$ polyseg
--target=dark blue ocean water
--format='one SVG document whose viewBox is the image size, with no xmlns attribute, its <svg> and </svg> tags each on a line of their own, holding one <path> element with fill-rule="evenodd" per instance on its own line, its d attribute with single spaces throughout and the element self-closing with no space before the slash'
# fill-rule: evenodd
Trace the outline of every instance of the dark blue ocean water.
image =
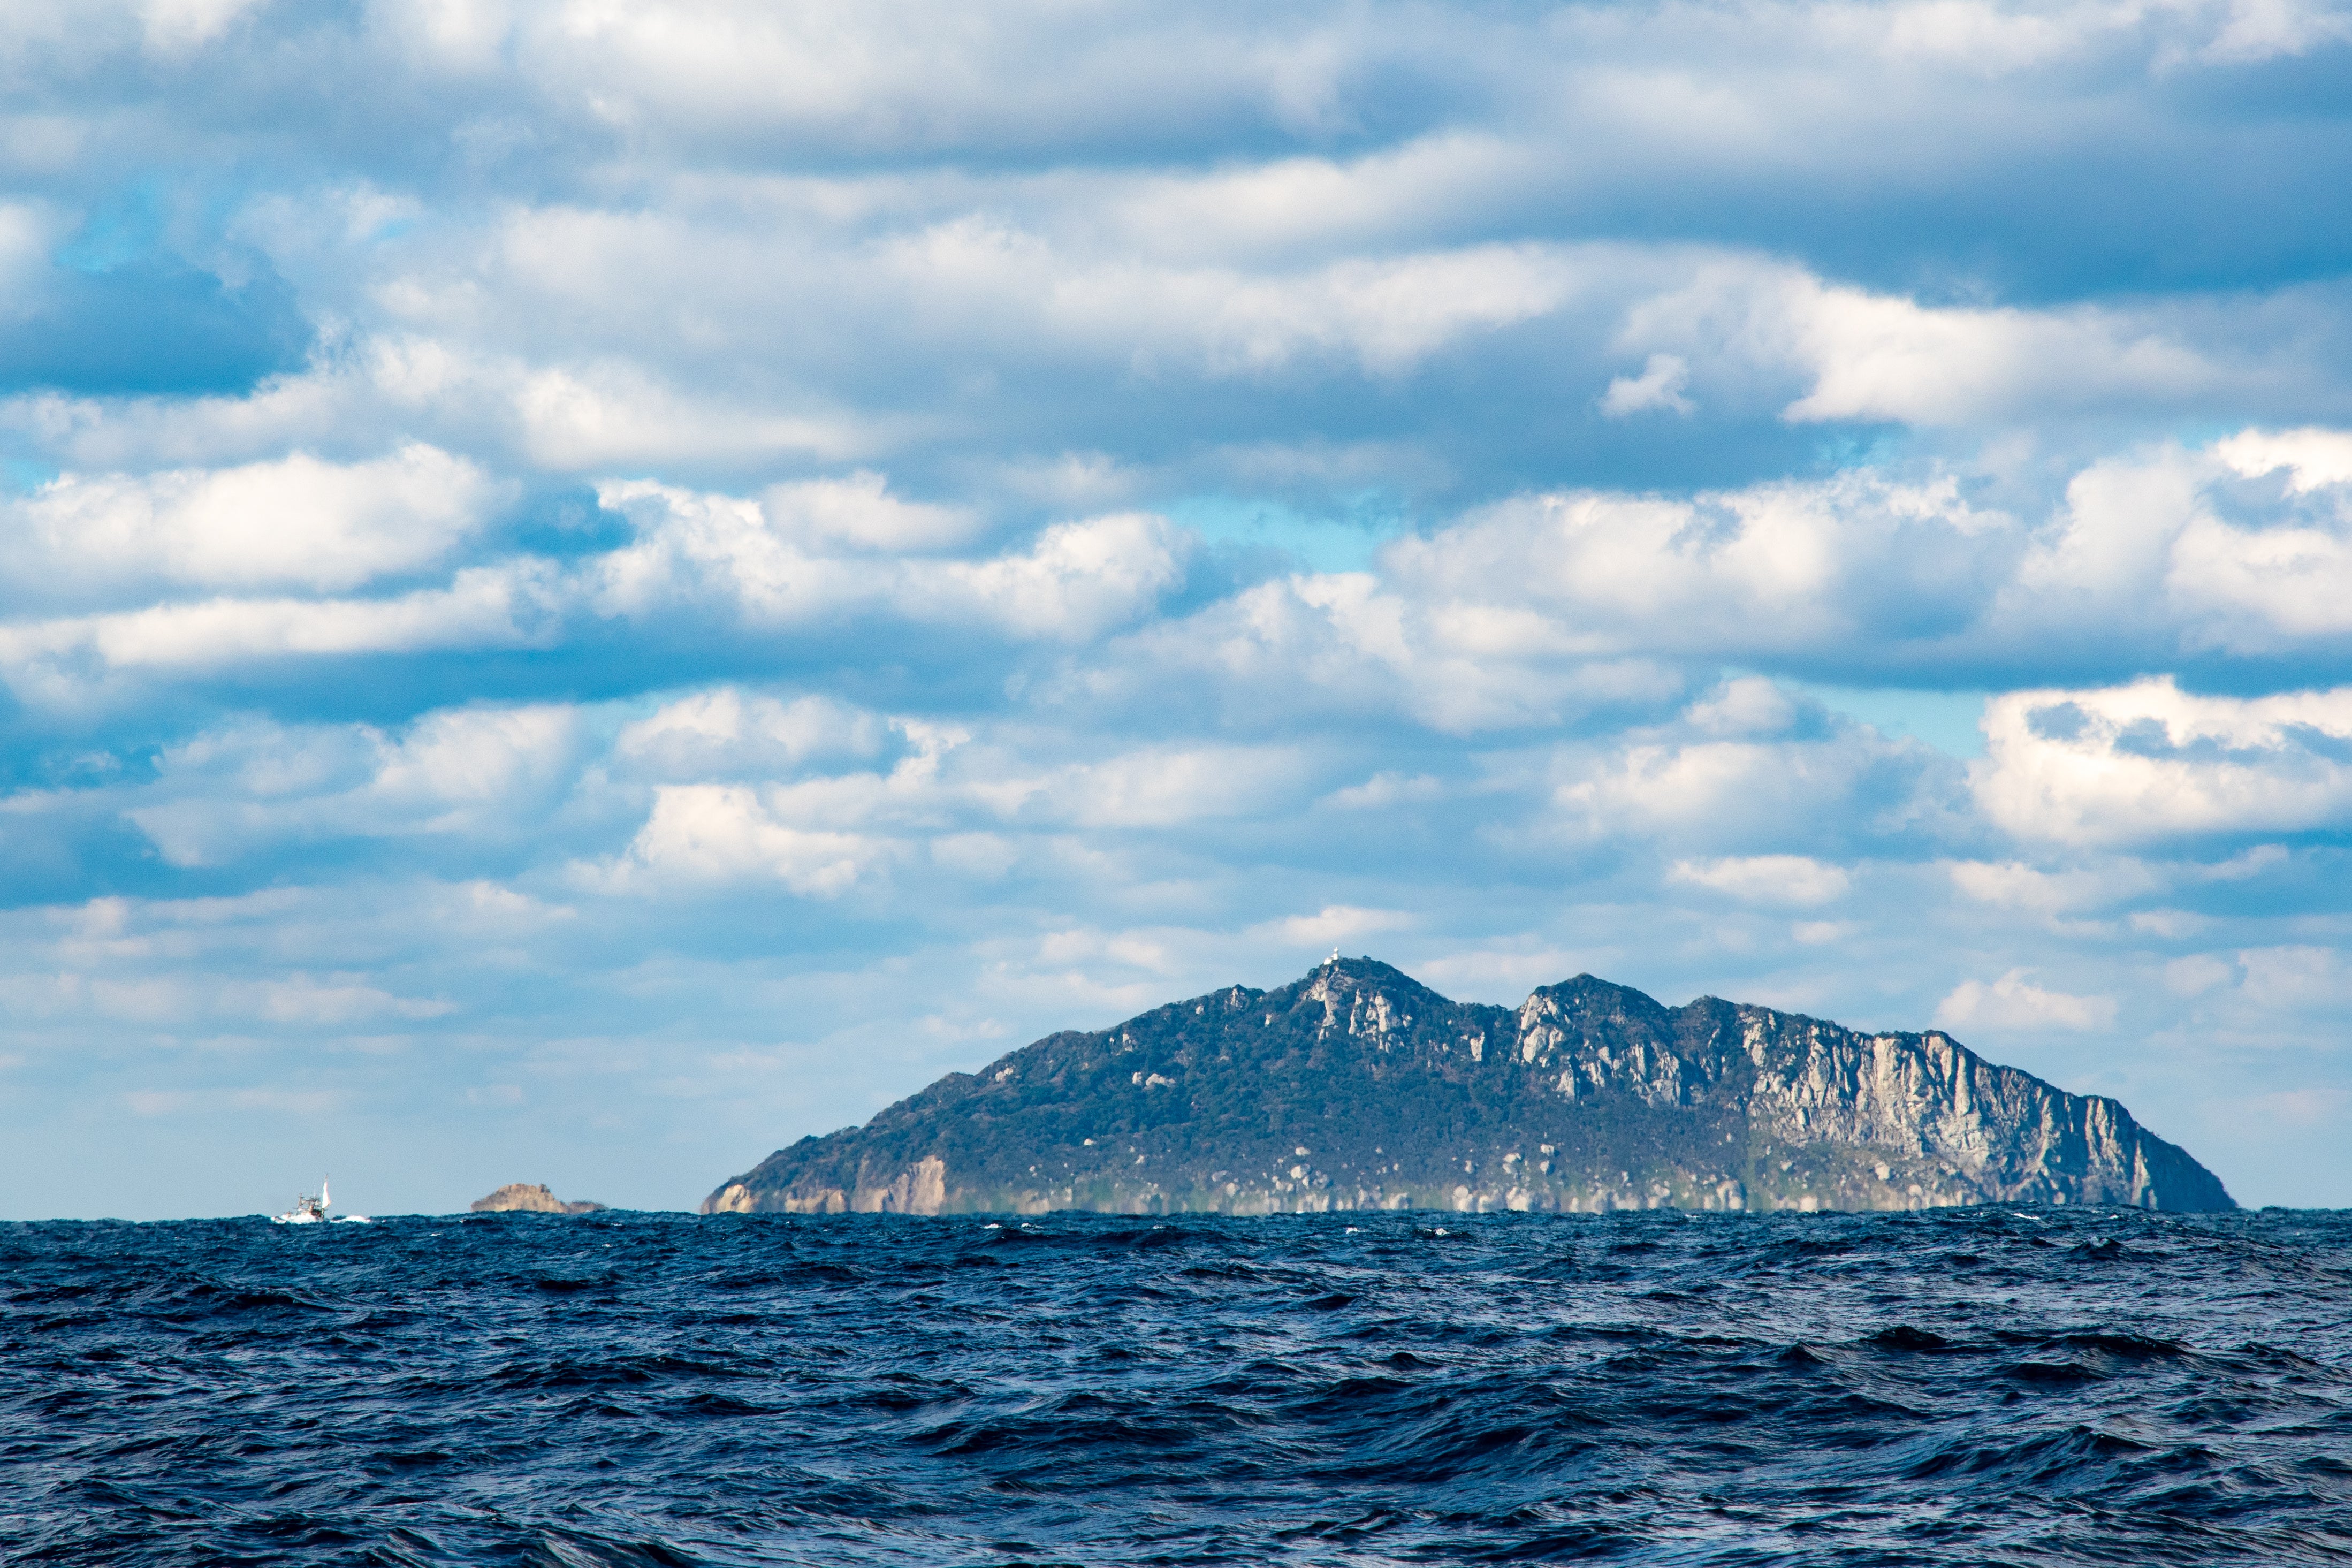
<svg viewBox="0 0 2352 1568">
<path fill-rule="evenodd" d="M 0 1559 L 12 1563 L 1365 1563 L 1594 1560 L 1669 1563 L 2289 1563 L 2352 1562 L 2352 1215 L 2185 1215 L 1986 1209 L 1910 1216 L 1324 1216 L 1239 1220 L 791 1218 L 488 1215 L 294 1229 L 256 1221 L 0 1226 Z"/>
</svg>

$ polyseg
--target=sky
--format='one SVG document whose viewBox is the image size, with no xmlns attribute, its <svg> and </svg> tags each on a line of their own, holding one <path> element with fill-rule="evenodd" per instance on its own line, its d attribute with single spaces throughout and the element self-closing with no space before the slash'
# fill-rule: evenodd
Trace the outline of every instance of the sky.
<svg viewBox="0 0 2352 1568">
<path fill-rule="evenodd" d="M 1280 985 L 1336 949 L 1383 958 L 1454 998 L 1505 1004 L 1586 971 L 1678 1004 L 1706 994 L 1885 1029 L 1936 1029 L 2076 1092 L 2113 1095 L 2254 1205 L 2352 1205 L 2352 5 L 2296 0 L 1203 4 L 705 0 L 12 0 L 0 51 L 0 1218 L 265 1213 L 320 1177 L 356 1212 L 447 1212 L 509 1180 L 635 1207 L 685 1207 L 763 1156 L 1059 1028 L 1092 1028 L 1221 984 Z"/>
</svg>

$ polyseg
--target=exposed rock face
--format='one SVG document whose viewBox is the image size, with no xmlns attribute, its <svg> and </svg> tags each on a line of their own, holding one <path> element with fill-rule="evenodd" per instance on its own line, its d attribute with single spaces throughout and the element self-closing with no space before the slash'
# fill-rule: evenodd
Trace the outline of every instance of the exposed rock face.
<svg viewBox="0 0 2352 1568">
<path fill-rule="evenodd" d="M 557 1199 L 545 1184 L 514 1183 L 506 1184 L 469 1205 L 472 1212 L 510 1212 L 515 1211 L 576 1215 L 604 1210 L 607 1205 L 585 1201 L 566 1202 Z"/>
<path fill-rule="evenodd" d="M 1236 987 L 1155 1010 L 1104 1032 L 1054 1034 L 975 1074 L 952 1074 L 856 1129 L 801 1140 L 713 1193 L 702 1212 L 1300 1212 L 1370 1208 L 1595 1210 L 1664 1207 L 1769 1210 L 1905 1209 L 1998 1201 L 2222 1210 L 2235 1206 L 2219 1181 L 2180 1149 L 2142 1130 L 2116 1100 L 2070 1095 L 2021 1071 L 1990 1064 L 1941 1033 L 1863 1035 L 1820 1020 L 1706 997 L 1677 1009 L 1588 975 L 1538 991 L 1516 1010 L 1450 1002 L 1384 963 L 1349 959 L 1268 993 Z"/>
</svg>

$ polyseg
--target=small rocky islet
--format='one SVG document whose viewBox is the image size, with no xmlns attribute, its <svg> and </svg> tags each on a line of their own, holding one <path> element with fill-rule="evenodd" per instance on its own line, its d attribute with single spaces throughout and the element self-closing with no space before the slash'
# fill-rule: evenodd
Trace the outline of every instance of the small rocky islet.
<svg viewBox="0 0 2352 1568">
<path fill-rule="evenodd" d="M 600 1203 L 580 1200 L 566 1202 L 556 1197 L 547 1185 L 540 1184 L 509 1183 L 469 1205 L 470 1212 L 526 1212 L 567 1215 L 576 1215 L 605 1211 L 607 1205 Z"/>
<path fill-rule="evenodd" d="M 709 1194 L 702 1213 L 1297 1213 L 1369 1209 L 1605 1211 L 1658 1208 L 1747 1211 L 1903 1210 L 2000 1202 L 2219 1211 L 2236 1207 L 2220 1181 L 2184 1151 L 2143 1129 L 2116 1100 L 2070 1094 L 2021 1070 L 1991 1064 L 1942 1033 L 1864 1033 L 1798 1015 L 1705 996 L 1677 1009 L 1588 974 L 1536 991 L 1517 1009 L 1450 1001 L 1381 962 L 1336 959 L 1271 992 L 1236 985 L 1153 1010 L 1106 1030 L 1052 1034 L 971 1074 L 951 1074 L 856 1128 L 801 1139 Z"/>
</svg>

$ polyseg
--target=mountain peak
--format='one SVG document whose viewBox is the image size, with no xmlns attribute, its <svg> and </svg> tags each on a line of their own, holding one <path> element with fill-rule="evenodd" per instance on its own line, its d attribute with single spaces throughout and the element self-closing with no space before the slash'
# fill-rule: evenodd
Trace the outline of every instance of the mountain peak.
<svg viewBox="0 0 2352 1568">
<path fill-rule="evenodd" d="M 1165 1005 L 1104 1030 L 1052 1034 L 971 1075 L 952 1074 L 857 1128 L 799 1142 L 710 1194 L 704 1212 L 1042 1212 L 1052 1209 L 1256 1213 L 1382 1207 L 1605 1210 L 1669 1206 L 1722 1209 L 1916 1208 L 1990 1201 L 2121 1204 L 2158 1208 L 2232 1208 L 2222 1184 L 2183 1152 L 2141 1129 L 2116 1101 L 2069 1095 L 2028 1074 L 1986 1062 L 1940 1033 L 1862 1035 L 1832 1023 L 1704 997 L 1678 1009 L 1588 973 L 1535 990 L 1517 1010 L 1451 1001 L 1383 962 L 1334 956 L 1297 980 L 1266 992 L 1236 985 Z"/>
<path fill-rule="evenodd" d="M 1291 984 L 1277 989 L 1282 992 L 1321 985 L 1336 992 L 1382 991 L 1402 997 L 1427 998 L 1444 1005 L 1451 1003 L 1407 973 L 1383 962 L 1368 957 L 1345 958 L 1335 955 Z"/>
</svg>

